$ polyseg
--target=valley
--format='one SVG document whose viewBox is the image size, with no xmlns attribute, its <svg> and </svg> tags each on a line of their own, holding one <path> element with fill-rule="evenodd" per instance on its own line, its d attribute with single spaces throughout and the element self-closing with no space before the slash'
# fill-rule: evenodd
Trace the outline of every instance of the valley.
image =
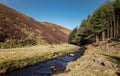
<svg viewBox="0 0 120 76">
<path fill-rule="evenodd" d="M 120 13 L 120 0 L 108 0 L 104 1 L 100 0 L 94 0 L 93 2 L 88 0 L 80 0 L 76 1 L 68 0 L 70 1 L 64 0 L 58 0 L 57 2 L 54 0 L 38 0 L 34 1 L 30 0 L 26 4 L 26 0 L 22 1 L 22 0 L 4 0 L 0 2 L 0 76 L 120 76 Z M 81 23 L 79 24 L 76 23 Z"/>
</svg>

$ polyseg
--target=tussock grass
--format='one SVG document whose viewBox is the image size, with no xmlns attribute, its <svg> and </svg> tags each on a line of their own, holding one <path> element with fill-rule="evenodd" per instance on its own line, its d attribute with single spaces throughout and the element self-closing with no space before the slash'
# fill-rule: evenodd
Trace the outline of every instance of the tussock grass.
<svg viewBox="0 0 120 76">
<path fill-rule="evenodd" d="M 120 56 L 117 55 L 119 54 L 112 54 L 112 52 L 108 52 L 105 48 L 102 48 L 104 50 L 101 50 L 101 47 L 102 46 L 94 47 L 90 45 L 89 46 L 88 44 L 87 49 L 84 54 L 83 56 L 78 59 L 76 60 L 78 61 L 71 62 L 67 65 L 66 70 L 64 73 L 57 74 L 54 76 L 119 76 L 116 74 L 120 72 L 120 71 L 119 68 L 120 70 L 119 64 L 120 66 Z M 114 50 L 112 51 L 116 51 L 118 50 Z M 104 44 L 103 46 L 105 46 Z"/>
<path fill-rule="evenodd" d="M 6 49 L 1 49 L 0 52 L 0 73 L 3 73 L 15 70 L 16 69 L 25 67 L 31 65 L 33 65 L 37 63 L 44 62 L 49 60 L 55 58 L 65 55 L 67 53 L 76 51 L 79 47 L 77 46 L 66 44 L 63 44 L 59 45 L 54 45 L 42 46 L 44 45 L 36 46 L 28 47 L 24 48 L 20 48 Z"/>
</svg>

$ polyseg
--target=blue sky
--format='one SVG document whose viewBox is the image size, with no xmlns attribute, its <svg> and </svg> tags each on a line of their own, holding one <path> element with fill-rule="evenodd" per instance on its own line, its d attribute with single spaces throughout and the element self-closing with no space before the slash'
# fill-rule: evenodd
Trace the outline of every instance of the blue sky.
<svg viewBox="0 0 120 76">
<path fill-rule="evenodd" d="M 57 24 L 65 27 L 71 29 L 76 28 L 74 27 L 79 26 L 82 20 L 88 17 L 88 15 L 91 15 L 95 9 L 96 9 L 102 4 L 106 2 L 108 0 L 0 0 L 0 3 L 2 3 L 22 13 L 37 20 L 37 21 L 44 22 L 49 22 Z"/>
</svg>

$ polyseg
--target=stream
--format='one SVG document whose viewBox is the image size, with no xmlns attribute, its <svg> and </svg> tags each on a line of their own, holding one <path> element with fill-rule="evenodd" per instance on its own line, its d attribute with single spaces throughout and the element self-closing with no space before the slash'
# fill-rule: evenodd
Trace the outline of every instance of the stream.
<svg viewBox="0 0 120 76">
<path fill-rule="evenodd" d="M 63 57 L 54 59 L 46 62 L 31 66 L 21 69 L 13 71 L 13 72 L 8 73 L 2 76 L 54 76 L 54 74 L 64 72 L 66 68 L 66 67 L 70 61 L 71 62 L 72 62 L 79 58 L 81 57 L 79 56 L 82 56 L 84 52 L 84 48 L 80 48 L 80 49 L 73 53 L 67 54 L 64 56 Z"/>
</svg>

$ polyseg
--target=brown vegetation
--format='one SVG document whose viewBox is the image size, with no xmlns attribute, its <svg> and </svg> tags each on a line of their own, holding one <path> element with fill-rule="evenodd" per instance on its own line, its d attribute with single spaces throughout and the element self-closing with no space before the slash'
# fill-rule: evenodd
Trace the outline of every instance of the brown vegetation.
<svg viewBox="0 0 120 76">
<path fill-rule="evenodd" d="M 3 5 L 4 4 L 0 4 L 0 44 L 1 48 L 3 48 L 18 47 L 28 45 L 43 44 L 48 43 L 52 44 L 61 43 L 66 43 L 67 41 L 68 35 L 70 32 L 70 30 L 69 30 L 57 25 L 49 23 L 42 23 L 35 20 L 20 13 L 8 7 Z M 61 31 L 64 30 L 66 31 Z M 66 32 L 67 30 L 67 34 Z"/>
<path fill-rule="evenodd" d="M 108 45 L 104 44 L 99 46 L 89 45 L 86 46 L 87 50 L 86 48 L 84 55 L 80 58 L 73 62 L 70 62 L 66 68 L 64 72 L 65 73 L 61 73 L 54 76 L 119 76 L 120 74 L 120 50 L 119 52 L 120 47 L 120 43 L 118 42 L 113 42 L 109 44 L 110 48 L 110 50 L 109 50 L 105 47 Z"/>
</svg>

